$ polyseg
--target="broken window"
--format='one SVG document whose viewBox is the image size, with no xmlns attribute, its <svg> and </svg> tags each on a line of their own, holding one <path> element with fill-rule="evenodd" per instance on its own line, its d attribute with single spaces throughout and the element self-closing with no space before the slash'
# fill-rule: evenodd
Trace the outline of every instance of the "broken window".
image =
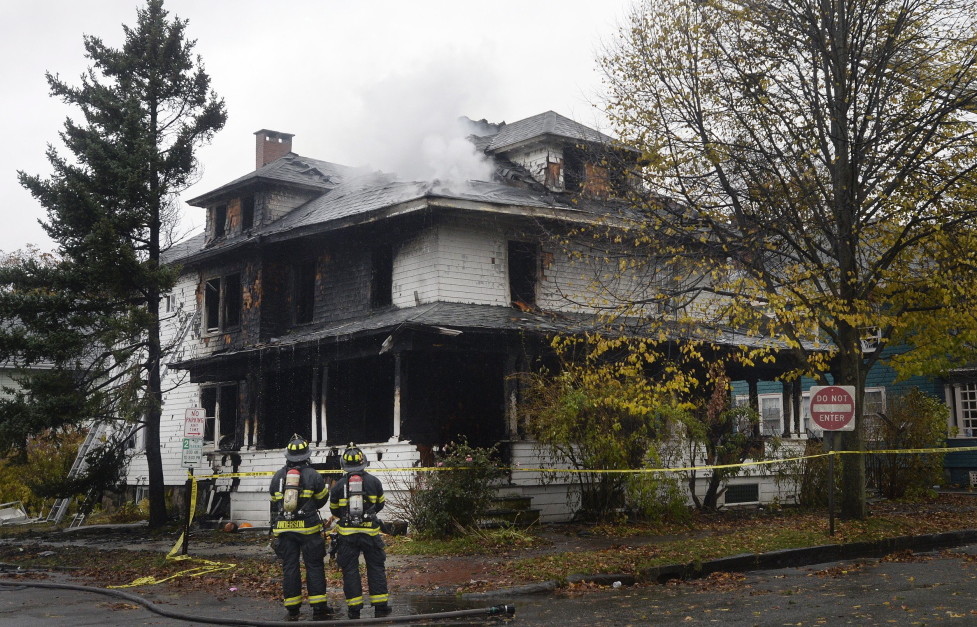
<svg viewBox="0 0 977 627">
<path fill-rule="evenodd" d="M 589 196 L 597 198 L 607 198 L 610 194 L 610 180 L 608 168 L 604 164 L 585 163 L 585 175 L 584 192 Z"/>
<path fill-rule="evenodd" d="M 262 398 L 263 418 L 259 427 L 260 447 L 265 448 L 284 448 L 293 434 L 297 434 L 307 439 L 312 439 L 311 425 L 315 405 L 318 401 L 313 384 L 314 368 L 292 368 L 277 371 L 265 372 Z"/>
<path fill-rule="evenodd" d="M 254 220 L 255 200 L 253 195 L 247 195 L 241 199 L 242 229 L 246 231 L 254 226 Z"/>
<path fill-rule="evenodd" d="M 310 323 L 314 317 L 314 313 L 316 282 L 316 264 L 313 260 L 297 264 L 293 267 L 292 276 L 292 292 L 294 307 L 294 314 L 295 324 Z"/>
<path fill-rule="evenodd" d="M 236 273 L 228 276 L 211 279 L 205 282 L 204 307 L 204 315 L 207 332 L 221 332 L 239 325 L 243 298 L 240 274 Z"/>
<path fill-rule="evenodd" d="M 522 305 L 528 308 L 536 305 L 536 288 L 538 276 L 539 248 L 536 243 L 511 241 L 508 244 L 508 265 L 510 300 L 516 306 Z"/>
<path fill-rule="evenodd" d="M 386 442 L 393 434 L 394 360 L 389 354 L 377 357 L 338 361 L 329 364 L 326 398 L 327 443 L 331 445 L 341 445 L 348 442 Z"/>
<path fill-rule="evenodd" d="M 207 417 L 205 423 L 204 442 L 215 444 L 214 448 L 220 450 L 234 450 L 238 448 L 236 434 L 239 402 L 238 387 L 236 383 L 201 386 L 200 395 L 200 403 Z"/>
<path fill-rule="evenodd" d="M 213 234 L 214 239 L 223 238 L 226 234 L 227 210 L 226 203 L 215 207 L 213 211 Z"/>
<path fill-rule="evenodd" d="M 392 305 L 393 271 L 393 252 L 391 246 L 387 245 L 374 248 L 372 252 L 371 287 L 371 306 L 375 308 Z"/>
<path fill-rule="evenodd" d="M 562 172 L 563 163 L 561 158 L 555 157 L 551 157 L 552 160 L 547 161 L 545 173 L 545 184 L 548 188 L 559 189 L 563 187 Z"/>
</svg>

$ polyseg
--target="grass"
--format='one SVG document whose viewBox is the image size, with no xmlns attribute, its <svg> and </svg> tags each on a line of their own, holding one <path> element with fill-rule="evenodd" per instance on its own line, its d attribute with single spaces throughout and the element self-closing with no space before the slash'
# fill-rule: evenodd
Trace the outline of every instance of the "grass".
<svg viewBox="0 0 977 627">
<path fill-rule="evenodd" d="M 827 535 L 828 522 L 824 513 L 806 513 L 788 510 L 767 514 L 697 517 L 694 526 L 698 533 L 647 544 L 628 545 L 627 541 L 647 534 L 634 533 L 632 528 L 624 536 L 613 534 L 614 527 L 603 528 L 604 533 L 621 538 L 622 544 L 608 549 L 537 556 L 516 560 L 504 568 L 509 576 L 530 581 L 561 580 L 574 573 L 622 573 L 637 574 L 648 568 L 665 565 L 691 563 L 748 553 L 760 553 L 785 549 L 880 540 L 901 536 L 971 528 L 976 526 L 974 512 L 977 501 L 972 496 L 957 501 L 950 497 L 933 504 L 890 503 L 878 505 L 872 517 L 859 521 L 836 521 L 836 535 Z M 659 533 L 663 527 L 653 527 Z"/>
<path fill-rule="evenodd" d="M 487 529 L 468 529 L 464 535 L 450 538 L 429 538 L 409 536 L 395 536 L 387 539 L 387 552 L 396 555 L 425 555 L 442 556 L 465 555 L 488 555 L 506 551 L 537 548 L 546 543 L 537 534 L 515 528 Z"/>
</svg>

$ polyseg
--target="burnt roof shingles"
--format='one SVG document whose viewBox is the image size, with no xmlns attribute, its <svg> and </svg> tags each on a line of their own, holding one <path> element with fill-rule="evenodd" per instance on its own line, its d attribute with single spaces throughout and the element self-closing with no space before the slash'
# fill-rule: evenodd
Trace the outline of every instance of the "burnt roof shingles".
<svg viewBox="0 0 977 627">
<path fill-rule="evenodd" d="M 289 154 L 205 194 L 187 201 L 191 206 L 203 206 L 210 200 L 253 181 L 263 180 L 295 185 L 325 191 L 331 189 L 337 185 L 346 177 L 357 171 L 357 168 L 301 156 L 295 153 Z"/>
<path fill-rule="evenodd" d="M 498 152 L 526 141 L 545 136 L 556 136 L 575 141 L 620 146 L 619 142 L 611 137 L 552 111 L 548 111 L 537 115 L 505 125 L 498 133 L 491 137 L 485 152 Z"/>
</svg>

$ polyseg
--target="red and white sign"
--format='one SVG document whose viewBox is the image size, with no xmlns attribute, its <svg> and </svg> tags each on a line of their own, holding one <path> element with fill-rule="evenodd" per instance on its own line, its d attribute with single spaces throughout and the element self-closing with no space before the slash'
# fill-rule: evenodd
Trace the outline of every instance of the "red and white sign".
<svg viewBox="0 0 977 627">
<path fill-rule="evenodd" d="M 810 389 L 810 413 L 812 421 L 819 427 L 826 431 L 852 431 L 855 427 L 855 386 L 815 386 Z"/>
<path fill-rule="evenodd" d="M 206 419 L 206 411 L 202 408 L 188 408 L 185 413 L 185 419 L 184 438 L 203 438 L 205 429 Z"/>
</svg>

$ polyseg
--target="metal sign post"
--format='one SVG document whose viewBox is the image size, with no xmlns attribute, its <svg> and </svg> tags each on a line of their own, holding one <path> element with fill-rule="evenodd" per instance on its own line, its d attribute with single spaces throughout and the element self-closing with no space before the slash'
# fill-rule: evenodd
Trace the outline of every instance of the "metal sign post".
<svg viewBox="0 0 977 627">
<path fill-rule="evenodd" d="M 185 489 L 185 517 L 182 550 L 182 555 L 187 555 L 188 551 L 190 527 L 192 516 L 191 508 L 195 505 L 191 497 L 194 486 L 194 468 L 202 464 L 202 456 L 203 440 L 206 422 L 206 411 L 202 408 L 188 408 L 185 413 L 184 437 L 182 444 L 182 466 L 188 469 L 188 477 Z"/>
<path fill-rule="evenodd" d="M 824 431 L 824 438 L 825 446 L 829 454 L 829 462 L 827 480 L 829 520 L 829 535 L 833 537 L 835 529 L 834 502 L 835 490 L 834 478 L 835 460 L 836 456 L 832 454 L 834 447 L 834 432 L 830 431 Z"/>
</svg>

